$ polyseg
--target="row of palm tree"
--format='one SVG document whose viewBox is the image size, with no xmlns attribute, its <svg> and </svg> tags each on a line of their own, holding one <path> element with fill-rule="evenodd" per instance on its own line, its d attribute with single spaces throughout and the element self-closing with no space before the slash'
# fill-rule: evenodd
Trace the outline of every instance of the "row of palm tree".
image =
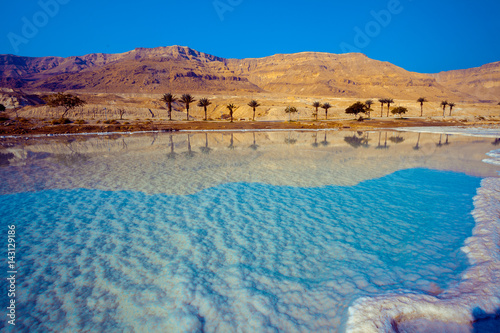
<svg viewBox="0 0 500 333">
<path fill-rule="evenodd" d="M 317 121 L 318 119 L 318 108 L 323 108 L 325 111 L 325 119 L 327 119 L 328 114 L 328 110 L 333 106 L 328 103 L 329 102 L 323 103 L 318 102 L 320 101 L 317 101 L 313 102 L 312 106 L 315 107 L 315 115 Z"/>
<path fill-rule="evenodd" d="M 377 100 L 381 103 L 381 117 L 383 117 L 383 108 L 384 104 L 387 104 L 387 113 L 386 117 L 390 117 L 389 116 L 390 105 L 394 103 L 394 100 L 390 98 L 381 98 Z"/>
<path fill-rule="evenodd" d="M 171 93 L 167 93 L 162 96 L 161 101 L 167 104 L 168 110 L 168 116 L 169 120 L 172 120 L 172 106 L 174 102 L 178 101 L 184 104 L 186 111 L 187 120 L 189 120 L 189 112 L 190 104 L 196 101 L 192 95 L 188 94 L 183 94 L 179 99 Z M 197 107 L 203 107 L 205 116 L 204 120 L 207 120 L 207 107 L 213 103 L 207 98 L 201 98 L 198 102 Z M 253 117 L 252 119 L 254 122 L 255 118 L 256 108 L 261 105 L 255 100 L 251 100 L 248 104 L 253 110 Z M 233 112 L 239 107 L 231 103 L 225 106 L 229 110 L 231 121 L 233 123 Z"/>
<path fill-rule="evenodd" d="M 449 106 L 450 109 L 449 116 L 451 116 L 453 107 L 455 106 L 455 103 L 449 102 L 446 100 L 445 100 L 441 102 L 441 106 L 443 109 L 443 117 L 445 117 L 445 112 L 446 106 Z"/>
<path fill-rule="evenodd" d="M 186 111 L 187 120 L 189 120 L 189 112 L 190 104 L 196 101 L 192 95 L 188 94 L 184 94 L 179 98 L 175 97 L 172 93 L 167 93 L 160 99 L 168 106 L 168 114 L 169 120 L 172 120 L 172 104 L 177 101 L 184 104 Z M 322 107 L 325 111 L 325 119 L 328 119 L 328 110 L 333 106 L 327 102 L 323 103 L 316 101 L 311 104 L 315 109 L 314 117 L 318 120 L 318 109 Z M 387 104 L 387 111 L 386 116 L 389 117 L 390 105 L 394 103 L 394 100 L 390 98 L 381 98 L 377 100 L 381 103 L 381 117 L 383 117 L 383 113 L 384 105 Z M 207 98 L 201 98 L 197 105 L 204 108 L 205 120 L 207 120 L 207 107 L 213 103 Z M 443 118 L 445 114 L 446 105 L 450 108 L 449 116 L 451 116 L 453 107 L 455 107 L 455 104 L 445 100 L 441 102 L 441 106 L 443 109 Z M 255 100 L 251 100 L 247 105 L 253 109 L 253 115 L 252 119 L 254 122 L 255 118 L 256 108 L 261 105 Z M 229 111 L 231 122 L 233 122 L 233 117 L 234 111 L 239 107 L 231 103 L 225 106 Z M 421 118 L 423 115 L 423 107 L 424 103 L 429 101 L 425 97 L 421 97 L 416 100 L 421 105 Z M 367 108 L 368 116 L 370 111 L 372 111 L 371 107 L 374 103 L 374 101 L 370 99 L 364 102 Z M 296 107 L 288 106 L 285 110 L 285 112 L 290 114 L 290 122 L 291 120 L 291 113 L 297 112 Z"/>
</svg>

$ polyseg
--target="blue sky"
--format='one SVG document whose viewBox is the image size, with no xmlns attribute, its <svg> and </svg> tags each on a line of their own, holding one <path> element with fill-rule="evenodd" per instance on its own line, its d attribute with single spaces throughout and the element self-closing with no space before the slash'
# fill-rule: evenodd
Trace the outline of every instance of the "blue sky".
<svg viewBox="0 0 500 333">
<path fill-rule="evenodd" d="M 2 1 L 2 23 L 0 27 L 0 54 L 13 54 L 27 56 L 67 56 L 101 52 L 106 53 L 121 53 L 140 47 L 153 47 L 173 45 L 188 46 L 196 50 L 227 58 L 263 57 L 275 54 L 308 51 L 339 53 L 359 51 L 374 59 L 391 62 L 408 70 L 427 73 L 474 67 L 500 60 L 500 2 L 496 0 L 459 1 L 443 0 L 362 0 L 338 1 L 311 0 L 307 1 L 217 0 L 144 0 L 140 1 L 74 0 Z"/>
</svg>

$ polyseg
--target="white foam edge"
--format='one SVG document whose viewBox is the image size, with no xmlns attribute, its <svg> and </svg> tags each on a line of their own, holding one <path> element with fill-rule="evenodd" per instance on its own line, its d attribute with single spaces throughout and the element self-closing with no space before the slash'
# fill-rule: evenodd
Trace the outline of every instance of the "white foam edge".
<svg viewBox="0 0 500 333">
<path fill-rule="evenodd" d="M 442 324 L 444 322 L 451 324 L 467 325 L 472 329 L 471 323 L 475 320 L 474 313 L 495 314 L 500 306 L 500 182 L 500 178 L 484 178 L 474 200 L 474 209 L 472 213 L 476 222 L 471 237 L 467 238 L 461 250 L 466 253 L 470 263 L 469 268 L 463 273 L 461 281 L 453 285 L 447 290 L 437 296 L 415 292 L 394 292 L 377 296 L 360 298 L 354 301 L 348 312 L 348 318 L 346 326 L 346 333 L 397 332 L 397 326 L 411 321 L 425 320 Z"/>
<path fill-rule="evenodd" d="M 451 127 L 411 127 L 397 128 L 393 128 L 393 130 L 404 132 L 413 132 L 435 134 L 462 135 L 465 136 L 477 137 L 500 138 L 500 128 L 498 129 L 475 127 L 449 126 Z"/>
<path fill-rule="evenodd" d="M 220 132 L 232 132 L 236 133 L 241 132 L 293 132 L 291 131 L 300 132 L 315 132 L 336 131 L 340 130 L 336 128 L 316 129 L 310 129 L 302 128 L 300 129 L 212 129 L 205 129 L 201 130 L 191 129 L 170 131 L 166 130 L 146 131 L 120 132 L 92 132 L 70 133 L 46 134 L 20 135 L 12 135 L 0 136 L 0 139 L 25 138 L 57 137 L 74 136 L 95 136 L 118 135 L 150 134 L 165 133 L 177 133 Z"/>
</svg>

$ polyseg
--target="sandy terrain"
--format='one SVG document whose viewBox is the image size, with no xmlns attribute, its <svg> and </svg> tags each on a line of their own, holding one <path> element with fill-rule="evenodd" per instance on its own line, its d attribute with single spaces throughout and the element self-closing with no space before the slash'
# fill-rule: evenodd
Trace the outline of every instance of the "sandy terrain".
<svg viewBox="0 0 500 333">
<path fill-rule="evenodd" d="M 446 117 L 442 117 L 443 111 L 438 102 L 428 102 L 424 104 L 424 116 L 420 118 L 420 104 L 409 100 L 396 100 L 390 107 L 403 106 L 409 110 L 404 119 L 390 114 L 387 118 L 387 105 L 383 109 L 383 117 L 380 117 L 381 107 L 377 100 L 373 99 L 371 118 L 363 121 L 356 121 L 353 116 L 345 113 L 345 108 L 358 100 L 364 101 L 368 99 L 336 98 L 314 98 L 298 97 L 275 94 L 263 94 L 243 96 L 217 95 L 210 96 L 194 95 L 197 100 L 203 97 L 209 98 L 212 102 L 207 111 L 208 121 L 204 121 L 204 109 L 193 103 L 190 108 L 189 121 L 186 121 L 186 112 L 181 104 L 175 104 L 172 114 L 172 122 L 168 120 L 167 110 L 160 100 L 161 95 L 149 94 L 99 94 L 80 95 L 88 104 L 77 108 L 68 113 L 67 117 L 73 122 L 65 125 L 53 125 L 52 120 L 60 117 L 63 112 L 62 108 L 51 108 L 47 106 L 26 106 L 16 111 L 10 109 L 2 115 L 10 120 L 0 121 L 0 135 L 63 134 L 69 133 L 196 130 L 241 130 L 264 129 L 319 129 L 330 128 L 363 130 L 375 128 L 474 125 L 497 125 L 500 120 L 500 106 L 488 104 L 457 104 L 449 117 L 449 108 L 446 108 Z M 315 110 L 311 105 L 316 100 L 329 103 L 333 106 L 328 112 L 328 120 L 323 109 L 319 109 L 317 121 L 314 114 Z M 234 122 L 220 118 L 229 116 L 225 105 L 233 103 L 239 107 L 234 113 Z M 256 99 L 261 105 L 256 110 L 255 121 L 252 121 L 253 111 L 247 104 L 251 99 Z M 295 106 L 299 111 L 291 116 L 283 111 L 287 105 Z M 126 110 L 122 120 L 119 115 L 119 109 Z"/>
</svg>

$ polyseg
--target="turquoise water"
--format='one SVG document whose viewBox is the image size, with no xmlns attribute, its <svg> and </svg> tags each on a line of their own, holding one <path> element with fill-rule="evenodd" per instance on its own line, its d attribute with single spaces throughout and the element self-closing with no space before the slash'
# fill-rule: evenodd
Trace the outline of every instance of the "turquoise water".
<svg viewBox="0 0 500 333">
<path fill-rule="evenodd" d="M 186 196 L 148 195 L 140 192 L 87 190 L 49 190 L 0 196 L 2 226 L 15 221 L 18 230 L 20 275 L 18 300 L 21 304 L 17 329 L 23 331 L 125 330 L 178 328 L 190 331 L 281 330 L 318 330 L 338 326 L 347 306 L 356 296 L 403 288 L 430 291 L 432 283 L 443 289 L 457 279 L 468 263 L 459 249 L 473 228 L 472 199 L 481 179 L 462 174 L 412 168 L 350 187 L 328 186 L 317 188 L 300 188 L 244 183 L 227 184 Z"/>
<path fill-rule="evenodd" d="M 146 145 L 132 139 L 123 140 L 123 147 L 116 145 L 117 140 L 89 141 L 63 154 L 59 146 L 36 146 L 15 150 L 0 170 L 0 224 L 5 227 L 11 223 L 16 225 L 18 271 L 16 301 L 19 305 L 15 330 L 21 332 L 64 332 L 87 331 L 112 332 L 200 332 L 343 331 L 347 318 L 347 309 L 357 298 L 395 291 L 406 291 L 434 295 L 459 282 L 469 263 L 461 248 L 474 227 L 473 199 L 483 177 L 459 172 L 425 168 L 417 165 L 441 165 L 444 161 L 456 168 L 453 157 L 460 151 L 489 150 L 490 142 L 469 141 L 449 147 L 445 160 L 438 156 L 431 140 L 418 139 L 426 153 L 414 149 L 416 136 L 408 135 L 408 146 L 401 145 L 395 153 L 388 150 L 358 150 L 344 143 L 344 137 L 329 136 L 333 144 L 313 151 L 310 144 L 283 145 L 283 137 L 289 139 L 290 134 L 276 134 L 277 139 L 258 137 L 260 146 L 255 150 L 255 136 L 246 141 L 232 136 L 230 149 L 224 139 L 212 146 L 211 154 L 182 154 L 186 143 L 176 137 L 178 154 L 175 159 L 164 157 L 172 148 L 167 136 L 165 146 Z M 189 141 L 187 149 L 203 148 L 208 137 Z M 316 140 L 313 133 L 297 134 L 298 141 Z M 477 165 L 474 158 L 460 166 L 465 170 Z M 8 304 L 7 293 L 0 293 L 0 304 Z M 380 169 L 393 170 L 381 176 L 367 177 L 370 173 L 380 175 Z M 1 327 L 12 329 L 2 316 Z M 393 167 L 396 158 L 401 167 Z M 476 168 L 472 174 L 482 174 Z"/>
</svg>

